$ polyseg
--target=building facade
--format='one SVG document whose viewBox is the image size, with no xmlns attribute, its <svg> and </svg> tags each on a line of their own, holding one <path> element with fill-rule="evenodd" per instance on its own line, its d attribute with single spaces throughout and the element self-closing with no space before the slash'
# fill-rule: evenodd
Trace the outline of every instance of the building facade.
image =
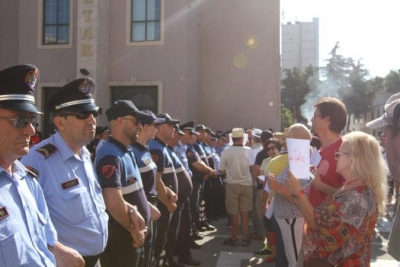
<svg viewBox="0 0 400 267">
<path fill-rule="evenodd" d="M 280 5 L 279 0 L 255 0 L 251 1 L 233 0 L 122 0 L 104 1 L 92 0 L 1 0 L 0 8 L 0 69 L 17 64 L 30 63 L 39 67 L 40 79 L 36 93 L 38 106 L 45 112 L 41 125 L 42 132 L 48 133 L 52 127 L 52 119 L 46 107 L 46 101 L 56 89 L 77 78 L 92 77 L 96 83 L 95 100 L 104 112 L 112 101 L 119 99 L 131 99 L 139 109 L 149 109 L 156 113 L 166 112 L 182 121 L 195 120 L 216 130 L 223 130 L 238 126 L 280 129 L 280 64 L 279 49 Z M 100 116 L 98 125 L 106 125 L 106 116 Z"/>
<path fill-rule="evenodd" d="M 293 24 L 290 22 L 282 25 L 282 70 L 287 69 L 292 69 L 296 67 L 303 70 L 309 66 L 318 67 L 319 65 L 319 18 L 313 18 L 312 22 L 296 22 Z"/>
</svg>

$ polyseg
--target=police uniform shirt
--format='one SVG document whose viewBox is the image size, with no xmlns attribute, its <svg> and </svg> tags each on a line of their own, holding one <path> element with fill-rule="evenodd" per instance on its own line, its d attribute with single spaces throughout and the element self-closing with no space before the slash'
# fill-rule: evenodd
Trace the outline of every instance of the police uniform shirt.
<svg viewBox="0 0 400 267">
<path fill-rule="evenodd" d="M 211 167 L 209 168 L 215 169 L 215 165 L 211 154 L 212 154 L 211 149 L 208 144 L 201 142 L 202 147 L 205 152 L 207 161 L 209 166 Z"/>
<path fill-rule="evenodd" d="M 140 172 L 142 181 L 146 196 L 151 197 L 157 197 L 156 184 L 156 180 L 157 166 L 153 161 L 150 153 L 147 146 L 145 147 L 141 144 L 137 142 L 130 146 L 136 157 L 136 161 Z"/>
<path fill-rule="evenodd" d="M 170 155 L 166 147 L 166 144 L 157 137 L 149 141 L 148 146 L 153 160 L 157 166 L 157 172 L 162 173 L 162 180 L 166 187 L 169 187 L 174 193 L 178 194 L 178 184 L 174 166 Z"/>
<path fill-rule="evenodd" d="M 190 176 L 188 174 L 185 170 L 178 156 L 175 152 L 173 148 L 169 146 L 167 146 L 168 152 L 170 153 L 174 166 L 177 177 L 178 183 L 178 201 L 183 201 L 187 199 L 190 195 L 192 191 L 193 187 Z"/>
<path fill-rule="evenodd" d="M 108 230 L 107 226 L 108 216 L 105 210 L 105 206 L 100 186 L 96 178 L 89 151 L 84 146 L 81 150 L 80 157 L 76 156 L 60 134 L 57 133 L 30 149 L 29 154 L 21 159 L 22 163 L 30 169 L 31 166 L 38 175 L 38 181 L 43 190 L 49 210 L 51 219 L 58 233 L 58 239 L 62 244 L 75 249 L 83 256 L 92 256 L 100 254 L 105 248 L 108 235 Z"/>
<path fill-rule="evenodd" d="M 219 147 L 220 146 L 215 146 L 215 150 L 216 152 L 219 156 L 220 158 L 221 156 L 222 151 L 228 146 L 225 144 L 223 146 Z"/>
<path fill-rule="evenodd" d="M 215 149 L 210 147 L 211 151 L 211 155 L 214 163 L 215 165 L 215 169 L 218 170 L 220 160 L 220 156 L 216 153 Z"/>
<path fill-rule="evenodd" d="M 142 216 L 147 224 L 150 219 L 150 210 L 143 186 L 143 184 L 139 170 L 135 160 L 135 156 L 130 146 L 126 146 L 114 138 L 110 137 L 108 141 L 101 147 L 97 153 L 95 163 L 96 171 L 102 188 L 118 188 L 122 190 L 124 200 L 129 203 L 138 207 L 138 211 Z M 110 216 L 110 226 L 111 222 L 115 222 L 115 219 Z M 123 225 L 118 224 L 120 228 Z"/>
<path fill-rule="evenodd" d="M 193 175 L 192 178 L 194 179 L 203 181 L 203 176 L 204 178 L 205 173 L 198 171 L 195 167 L 191 166 L 196 162 L 200 162 L 202 161 L 199 156 L 197 152 L 192 145 L 188 144 L 187 145 L 186 155 L 187 157 L 189 166 L 191 170 Z"/>
<path fill-rule="evenodd" d="M 177 145 L 174 148 L 174 150 L 180 159 L 181 162 L 184 167 L 188 173 L 191 178 L 193 175 L 189 166 L 188 161 L 186 154 L 187 146 L 181 143 L 183 142 L 179 141 Z"/>
<path fill-rule="evenodd" d="M 54 246 L 57 240 L 57 234 L 49 217 L 48 211 L 42 190 L 33 175 L 29 174 L 20 162 L 15 161 L 12 166 L 12 177 L 7 171 L 0 167 L 0 266 L 28 266 L 33 267 L 40 266 L 44 266 L 48 267 L 57 265 L 53 255 L 48 249 L 47 245 Z"/>
<path fill-rule="evenodd" d="M 197 140 L 193 145 L 192 145 L 194 149 L 195 149 L 199 156 L 202 161 L 208 166 L 209 164 L 208 165 L 208 160 L 207 160 L 205 152 L 201 142 Z"/>
</svg>

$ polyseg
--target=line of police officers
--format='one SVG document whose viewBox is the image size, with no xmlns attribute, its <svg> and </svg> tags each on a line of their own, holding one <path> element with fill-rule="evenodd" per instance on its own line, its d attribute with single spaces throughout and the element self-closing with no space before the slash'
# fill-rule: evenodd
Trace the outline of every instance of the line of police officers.
<svg viewBox="0 0 400 267">
<path fill-rule="evenodd" d="M 191 257 L 190 248 L 199 248 L 192 238 L 202 238 L 198 231 L 214 229 L 200 212 L 203 198 L 204 182 L 217 177 L 211 149 L 205 142 L 210 129 L 201 125 L 194 129 L 194 121 L 178 126 L 179 121 L 171 118 L 168 114 L 155 115 L 150 111 L 139 111 L 131 101 L 121 100 L 114 102 L 106 112 L 112 135 L 97 152 L 94 167 L 87 146 L 94 138 L 99 108 L 95 103 L 92 94 L 95 88 L 94 82 L 88 78 L 77 79 L 57 90 L 47 103 L 54 117 L 53 122 L 58 132 L 29 149 L 29 138 L 35 133 L 34 126 L 39 112 L 36 107 L 33 94 L 40 72 L 34 65 L 19 65 L 0 71 L 0 248 L 0 266 L 95 266 L 99 259 L 102 267 L 115 266 L 170 266 L 197 265 L 201 263 Z M 178 263 L 172 259 L 175 246 L 179 249 Z M 165 248 L 165 256 L 161 260 L 161 252 Z M 197 221 L 196 229 L 191 226 Z"/>
</svg>

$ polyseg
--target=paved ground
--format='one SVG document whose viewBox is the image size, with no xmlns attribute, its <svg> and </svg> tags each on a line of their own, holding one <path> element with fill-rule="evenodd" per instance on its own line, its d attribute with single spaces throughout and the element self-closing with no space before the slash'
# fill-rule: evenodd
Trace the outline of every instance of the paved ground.
<svg viewBox="0 0 400 267">
<path fill-rule="evenodd" d="M 214 267 L 232 267 L 236 266 L 240 267 L 257 266 L 272 267 L 276 265 L 273 263 L 264 263 L 262 258 L 253 257 L 253 252 L 258 250 L 261 244 L 261 241 L 254 241 L 247 247 L 238 246 L 236 247 L 227 246 L 222 244 L 223 241 L 230 236 L 230 230 L 226 225 L 228 219 L 220 219 L 217 221 L 212 221 L 212 224 L 217 227 L 217 230 L 210 232 L 205 232 L 205 238 L 200 241 L 196 241 L 203 246 L 200 250 L 192 250 L 193 258 L 200 260 L 202 262 L 201 266 Z M 397 267 L 398 263 L 386 252 L 388 234 L 391 226 L 391 222 L 385 218 L 381 218 L 378 222 L 374 239 L 372 246 L 372 262 L 371 267 Z M 248 232 L 252 232 L 253 228 L 250 228 Z"/>
</svg>

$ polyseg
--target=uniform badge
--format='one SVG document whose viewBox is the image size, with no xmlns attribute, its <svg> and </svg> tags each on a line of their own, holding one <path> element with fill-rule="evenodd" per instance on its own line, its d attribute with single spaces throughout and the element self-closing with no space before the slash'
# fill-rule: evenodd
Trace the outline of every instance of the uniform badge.
<svg viewBox="0 0 400 267">
<path fill-rule="evenodd" d="M 0 220 L 1 220 L 9 216 L 9 214 L 6 208 L 7 207 L 4 207 L 0 209 Z"/>
<path fill-rule="evenodd" d="M 44 156 L 45 158 L 46 159 L 56 152 L 57 151 L 57 147 L 56 147 L 52 144 L 49 143 L 49 144 L 43 146 L 43 147 L 36 149 L 36 151 Z"/>
<path fill-rule="evenodd" d="M 191 158 L 194 156 L 193 152 L 189 151 L 187 154 L 188 157 Z"/>
<path fill-rule="evenodd" d="M 83 93 L 84 94 L 91 94 L 92 92 L 91 82 L 87 79 L 83 80 L 79 86 L 79 91 Z"/>
<path fill-rule="evenodd" d="M 148 159 L 144 159 L 142 160 L 145 165 L 148 166 L 146 165 L 150 164 L 150 159 L 146 158 Z"/>
<path fill-rule="evenodd" d="M 102 167 L 101 172 L 102 170 L 102 174 L 105 178 L 109 178 L 114 174 L 115 168 L 113 165 L 106 165 Z"/>
<path fill-rule="evenodd" d="M 62 189 L 65 190 L 72 187 L 79 185 L 79 181 L 77 178 L 63 183 L 61 185 Z"/>
<path fill-rule="evenodd" d="M 152 155 L 152 158 L 155 163 L 157 163 L 158 159 L 158 155 Z"/>
<path fill-rule="evenodd" d="M 38 79 L 39 74 L 39 70 L 37 69 L 33 70 L 30 71 L 30 72 L 26 74 L 25 78 L 25 82 L 28 87 L 33 91 Z"/>
<path fill-rule="evenodd" d="M 38 178 L 37 177 L 39 174 L 38 170 L 37 170 L 34 168 L 30 166 L 26 166 L 26 168 L 30 174 L 34 176 L 34 178 Z"/>
</svg>

